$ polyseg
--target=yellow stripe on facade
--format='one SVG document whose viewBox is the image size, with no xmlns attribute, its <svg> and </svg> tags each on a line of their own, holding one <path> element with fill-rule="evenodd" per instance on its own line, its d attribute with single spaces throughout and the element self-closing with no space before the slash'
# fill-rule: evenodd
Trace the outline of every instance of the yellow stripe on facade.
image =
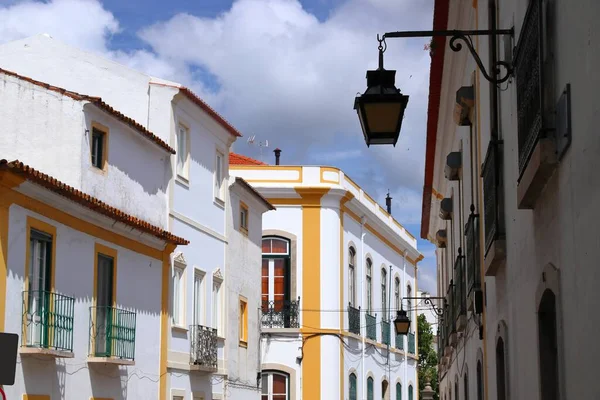
<svg viewBox="0 0 600 400">
<path fill-rule="evenodd" d="M 340 222 L 340 273 L 339 281 L 340 310 L 344 310 L 343 298 L 344 288 L 344 270 L 345 266 L 344 259 L 344 255 L 347 251 L 344 236 L 344 205 L 355 196 L 350 192 L 346 192 L 345 196 L 340 201 L 340 210 L 339 214 Z M 344 383 L 346 374 L 344 370 L 344 349 L 343 342 L 340 340 L 340 370 L 340 400 L 345 400 L 345 387 Z M 340 315 L 339 325 L 340 331 L 343 331 L 344 324 L 344 314 L 343 311 Z"/>
<path fill-rule="evenodd" d="M 167 400 L 168 390 L 168 373 L 167 369 L 168 359 L 169 316 L 169 289 L 171 262 L 170 261 L 170 254 L 175 250 L 175 245 L 169 244 L 166 247 L 162 255 L 161 300 L 160 331 L 159 381 L 159 400 Z"/>
</svg>

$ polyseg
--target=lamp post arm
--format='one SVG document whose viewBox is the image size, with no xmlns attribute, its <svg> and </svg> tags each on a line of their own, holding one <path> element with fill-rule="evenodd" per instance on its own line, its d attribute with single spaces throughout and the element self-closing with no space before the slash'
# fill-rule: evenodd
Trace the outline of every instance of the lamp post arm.
<svg viewBox="0 0 600 400">
<path fill-rule="evenodd" d="M 436 305 L 432 300 L 442 300 L 445 307 L 446 303 L 446 298 L 444 297 L 405 297 L 402 299 L 413 300 L 420 300 L 424 302 L 425 304 L 430 306 L 432 310 L 436 313 L 437 316 L 442 317 L 444 312 L 444 308 L 442 306 L 441 308 Z"/>
<path fill-rule="evenodd" d="M 421 31 L 408 31 L 390 32 L 383 34 L 382 39 L 377 39 L 384 42 L 386 38 L 404 38 L 427 37 L 451 37 L 449 45 L 454 52 L 459 52 L 462 48 L 462 44 L 456 41 L 461 40 L 467 47 L 486 80 L 492 83 L 497 84 L 503 83 L 509 79 L 513 72 L 513 67 L 510 62 L 502 61 L 498 61 L 492 66 L 494 76 L 490 76 L 479 56 L 472 42 L 472 36 L 495 36 L 508 35 L 512 37 L 514 34 L 514 28 L 508 29 L 484 30 L 443 30 Z M 504 68 L 506 72 L 504 76 L 500 76 L 501 69 L 500 67 Z"/>
</svg>

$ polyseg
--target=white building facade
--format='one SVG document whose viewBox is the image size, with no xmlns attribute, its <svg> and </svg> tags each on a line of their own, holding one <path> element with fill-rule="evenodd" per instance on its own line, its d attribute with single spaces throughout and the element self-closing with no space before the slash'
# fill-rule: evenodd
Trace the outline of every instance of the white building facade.
<svg viewBox="0 0 600 400">
<path fill-rule="evenodd" d="M 415 323 L 408 337 L 396 336 L 391 322 L 404 297 L 417 296 L 416 266 L 422 257 L 416 248 L 416 240 L 343 172 L 335 168 L 321 167 L 266 165 L 244 157 L 229 168 L 231 174 L 245 179 L 278 209 L 266 213 L 263 220 L 262 247 L 262 337 L 261 358 L 262 399 L 400 399 L 417 399 L 418 393 Z M 410 310 L 411 319 L 416 322 L 416 312 L 406 298 L 403 307 Z"/>
<path fill-rule="evenodd" d="M 228 267 L 240 268 L 229 260 L 231 253 L 240 252 L 229 244 L 228 234 L 235 231 L 231 225 L 237 217 L 227 215 L 233 208 L 229 198 L 228 156 L 231 145 L 241 134 L 192 92 L 179 84 L 152 77 L 103 58 L 63 44 L 44 34 L 0 46 L 0 63 L 5 68 L 52 85 L 98 96 L 125 115 L 125 125 L 149 136 L 151 149 L 146 151 L 149 162 L 140 163 L 134 149 L 111 132 L 105 136 L 110 152 L 99 157 L 117 158 L 124 164 L 115 168 L 110 164 L 106 181 L 85 170 L 80 174 L 70 165 L 80 159 L 85 146 L 68 140 L 63 126 L 83 117 L 64 102 L 40 115 L 31 115 L 21 94 L 2 111 L 7 118 L 25 114 L 36 126 L 31 127 L 40 146 L 30 146 L 34 140 L 24 142 L 17 122 L 15 131 L 6 133 L 13 141 L 0 144 L 9 148 L 13 142 L 24 151 L 35 151 L 27 154 L 33 166 L 47 166 L 48 172 L 65 174 L 65 181 L 87 193 L 97 195 L 115 207 L 120 207 L 189 240 L 189 245 L 180 247 L 171 256 L 168 288 L 158 296 L 166 305 L 169 317 L 162 321 L 160 346 L 154 349 L 160 353 L 157 374 L 159 399 L 228 399 L 228 367 L 236 364 L 242 355 L 249 366 L 258 365 L 256 343 L 248 344 L 249 354 L 227 350 L 228 340 L 239 346 L 238 334 L 228 339 L 228 332 L 237 332 L 240 318 L 231 318 L 226 312 L 231 305 L 239 312 L 237 299 L 232 305 L 230 290 L 243 287 L 250 302 L 260 294 L 260 287 L 249 288 L 229 280 Z M 102 106 L 98 118 L 96 106 L 84 105 L 91 110 L 84 117 L 92 148 L 97 128 L 103 132 Z M 40 137 L 40 128 L 48 121 L 53 122 L 57 130 Z M 245 204 L 263 204 L 259 195 L 245 193 Z M 247 209 L 252 218 L 263 212 L 264 205 Z M 47 148 L 55 149 L 58 156 L 46 157 Z M 95 104 L 94 97 L 84 96 L 87 103 Z M 248 310 L 258 310 L 258 304 L 249 304 Z M 243 274 L 234 272 L 230 279 L 236 279 Z M 253 229 L 260 229 L 258 220 L 253 222 Z M 136 197 L 126 193 L 130 187 Z M 233 383 L 240 383 L 237 374 Z"/>
<path fill-rule="evenodd" d="M 599 398 L 600 392 L 593 382 L 593 366 L 600 350 L 591 345 L 600 322 L 593 310 L 599 300 L 595 286 L 598 281 L 594 250 L 599 242 L 594 222 L 600 213 L 589 203 L 599 195 L 598 185 L 591 183 L 598 167 L 597 111 L 593 98 L 599 85 L 595 71 L 600 63 L 600 54 L 594 46 L 600 5 L 595 2 L 572 3 L 564 0 L 494 1 L 436 1 L 434 29 L 514 29 L 513 35 L 481 36 L 473 43 L 489 74 L 495 61 L 506 61 L 513 71 L 503 83 L 489 84 L 467 50 L 454 54 L 440 39 L 432 56 L 428 141 L 426 167 L 422 237 L 437 243 L 439 295 L 448 294 L 449 304 L 454 305 L 453 323 L 445 324 L 440 341 L 444 343 L 440 369 L 440 399 L 538 399 Z M 506 70 L 500 67 L 499 77 L 505 76 Z"/>
</svg>

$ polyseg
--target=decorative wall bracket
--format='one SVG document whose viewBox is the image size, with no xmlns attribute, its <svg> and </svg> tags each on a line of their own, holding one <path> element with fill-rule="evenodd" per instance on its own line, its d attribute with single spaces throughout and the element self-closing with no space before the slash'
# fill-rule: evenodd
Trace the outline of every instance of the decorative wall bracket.
<svg viewBox="0 0 600 400">
<path fill-rule="evenodd" d="M 440 300 L 443 302 L 444 306 L 447 305 L 446 298 L 444 297 L 404 297 L 401 299 L 406 300 L 416 300 L 423 301 L 424 304 L 429 306 L 435 314 L 439 317 L 443 317 L 444 311 L 444 307 L 439 307 L 432 301 L 435 300 Z"/>
<path fill-rule="evenodd" d="M 464 44 L 468 49 L 486 80 L 494 84 L 499 84 L 508 80 L 513 72 L 513 67 L 511 63 L 506 61 L 497 61 L 492 67 L 493 74 L 490 75 L 476 51 L 472 40 L 472 36 L 498 36 L 507 35 L 513 38 L 514 34 L 514 28 L 509 29 L 489 30 L 451 30 L 417 31 L 387 32 L 380 38 L 378 34 L 378 40 L 380 43 L 380 58 L 382 57 L 381 44 L 387 38 L 433 37 L 450 37 L 449 46 L 454 52 L 460 51 Z M 501 74 L 503 69 L 505 74 Z"/>
</svg>

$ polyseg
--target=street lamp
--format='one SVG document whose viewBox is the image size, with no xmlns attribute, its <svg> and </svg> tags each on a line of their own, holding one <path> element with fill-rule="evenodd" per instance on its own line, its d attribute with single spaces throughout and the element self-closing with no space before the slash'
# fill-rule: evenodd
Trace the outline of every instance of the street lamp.
<svg viewBox="0 0 600 400">
<path fill-rule="evenodd" d="M 401 334 L 406 335 L 409 331 L 411 321 L 409 317 L 407 316 L 407 312 L 402 308 L 397 311 L 397 315 L 394 321 L 395 330 L 397 334 Z M 426 297 L 404 297 L 403 300 L 421 300 L 425 305 L 429 306 L 434 313 L 439 317 L 443 317 L 444 309 L 437 306 L 432 300 L 441 300 L 446 306 L 446 299 L 443 297 L 434 297 L 428 296 Z"/>
<path fill-rule="evenodd" d="M 466 31 L 454 30 L 393 32 L 385 33 L 381 38 L 377 36 L 379 43 L 379 69 L 367 71 L 367 90 L 361 95 L 355 97 L 354 108 L 357 112 L 367 146 L 374 144 L 385 145 L 389 144 L 396 145 L 399 135 L 404 114 L 408 101 L 408 96 L 403 94 L 395 86 L 395 70 L 384 70 L 383 65 L 383 58 L 385 38 L 432 37 L 451 37 L 449 45 L 452 50 L 456 52 L 460 51 L 464 45 L 456 41 L 462 41 L 472 55 L 484 78 L 490 82 L 497 85 L 509 79 L 513 72 L 513 67 L 511 63 L 506 61 L 497 61 L 492 67 L 492 76 L 488 73 L 474 47 L 471 36 L 497 36 L 504 35 L 513 37 L 513 28 L 497 30 L 470 30 Z M 500 76 L 501 68 L 505 69 L 505 74 Z"/>
<path fill-rule="evenodd" d="M 410 320 L 407 315 L 406 311 L 402 309 L 397 311 L 397 315 L 394 321 L 395 330 L 397 335 L 406 335 L 409 331 L 411 321 Z"/>
<path fill-rule="evenodd" d="M 379 69 L 367 71 L 367 88 L 365 92 L 355 98 L 354 107 L 358 115 L 365 140 L 368 147 L 372 144 L 377 145 L 385 145 L 389 144 L 396 145 L 399 135 L 404 114 L 408 101 L 408 96 L 404 95 L 395 86 L 396 70 L 385 70 L 383 66 L 383 47 L 380 40 L 379 53 Z"/>
</svg>

